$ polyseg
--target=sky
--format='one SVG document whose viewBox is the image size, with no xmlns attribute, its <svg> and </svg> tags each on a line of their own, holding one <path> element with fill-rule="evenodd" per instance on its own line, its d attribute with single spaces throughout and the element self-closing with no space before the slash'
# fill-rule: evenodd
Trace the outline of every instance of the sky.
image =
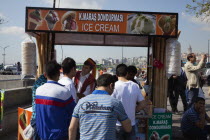
<svg viewBox="0 0 210 140">
<path fill-rule="evenodd" d="M 191 45 L 193 52 L 197 52 L 208 53 L 208 40 L 210 40 L 210 24 L 195 18 L 194 16 L 186 12 L 186 4 L 190 4 L 191 0 L 125 0 L 56 0 L 56 8 L 68 8 L 89 9 L 116 10 L 129 11 L 133 11 L 160 12 L 169 12 L 178 13 L 179 17 L 178 22 L 178 28 L 181 32 L 180 36 L 178 40 L 181 44 L 182 53 L 187 52 L 187 48 Z M 35 7 L 44 7 L 53 8 L 53 0 L 5 0 L 1 2 L 0 9 L 0 16 L 4 18 L 6 22 L 0 25 L 0 64 L 3 60 L 4 47 L 9 46 L 9 47 L 5 49 L 5 58 L 6 64 L 13 64 L 19 61 L 21 62 L 21 42 L 29 37 L 25 32 L 25 16 L 26 6 Z M 76 62 L 80 63 L 84 61 L 89 57 L 93 58 L 94 60 L 98 60 L 109 57 L 117 59 L 122 59 L 122 47 L 112 47 L 90 46 L 64 46 L 56 45 L 57 61 L 59 62 L 63 59 L 61 58 L 70 57 L 74 58 Z M 123 57 L 132 57 L 147 56 L 147 48 L 133 47 L 123 47 Z M 62 48 L 63 50 L 63 56 L 62 53 Z"/>
</svg>

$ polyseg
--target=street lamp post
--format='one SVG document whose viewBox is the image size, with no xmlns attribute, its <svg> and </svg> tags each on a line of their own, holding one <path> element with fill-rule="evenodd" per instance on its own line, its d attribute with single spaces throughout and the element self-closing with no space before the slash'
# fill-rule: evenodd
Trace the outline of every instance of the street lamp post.
<svg viewBox="0 0 210 140">
<path fill-rule="evenodd" d="M 2 54 L 3 56 L 3 64 L 5 67 L 5 55 L 6 57 L 5 49 L 9 47 L 10 46 L 5 46 L 7 47 L 0 47 L 4 49 L 4 53 Z"/>
<path fill-rule="evenodd" d="M 209 61 L 209 43 L 210 39 L 208 39 L 208 63 Z"/>
<path fill-rule="evenodd" d="M 123 46 L 122 49 L 122 65 L 124 60 L 123 59 Z"/>
</svg>

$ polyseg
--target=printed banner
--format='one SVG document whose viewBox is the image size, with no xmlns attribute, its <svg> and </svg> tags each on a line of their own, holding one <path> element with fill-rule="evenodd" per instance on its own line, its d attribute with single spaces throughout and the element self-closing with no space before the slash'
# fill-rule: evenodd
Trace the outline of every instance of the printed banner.
<svg viewBox="0 0 210 140">
<path fill-rule="evenodd" d="M 25 109 L 18 107 L 18 140 L 25 140 L 23 136 L 23 131 L 30 123 L 30 121 L 32 114 L 31 108 Z"/>
<path fill-rule="evenodd" d="M 152 118 L 149 119 L 149 126 L 148 139 L 151 140 L 171 140 L 172 138 L 172 113 L 154 113 Z"/>
<path fill-rule="evenodd" d="M 26 7 L 26 31 L 29 32 L 37 31 L 50 32 L 68 32 L 91 33 L 114 34 L 121 34 L 140 35 L 163 36 L 172 36 L 177 37 L 178 21 L 178 13 L 165 13 L 133 12 L 113 11 L 95 10 L 73 9 L 66 9 L 38 8 L 34 8 Z"/>
<path fill-rule="evenodd" d="M 3 114 L 4 110 L 3 111 L 4 97 L 5 91 L 6 90 L 2 89 L 0 91 L 0 100 L 1 98 L 0 105 L 0 130 L 1 132 L 3 128 L 2 127 L 3 118 L 4 112 Z"/>
</svg>

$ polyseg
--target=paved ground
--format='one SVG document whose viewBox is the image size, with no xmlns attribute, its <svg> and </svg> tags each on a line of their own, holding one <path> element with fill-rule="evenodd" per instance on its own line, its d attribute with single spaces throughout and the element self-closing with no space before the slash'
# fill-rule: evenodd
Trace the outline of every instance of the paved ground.
<svg viewBox="0 0 210 140">
<path fill-rule="evenodd" d="M 183 112 L 183 106 L 180 98 L 178 105 L 178 109 L 180 112 L 181 113 L 177 115 L 173 114 L 172 119 L 173 117 L 172 135 L 172 139 L 175 140 L 184 140 L 184 139 L 180 130 L 180 123 Z M 210 117 L 210 97 L 207 93 L 207 89 L 208 89 L 207 87 L 203 87 L 204 93 L 205 91 L 206 103 L 206 107 L 207 113 Z M 17 132 L 12 132 L 14 133 L 11 133 L 3 137 L 0 137 L 1 140 L 17 140 Z M 167 108 L 169 110 L 171 110 L 171 106 L 170 108 L 169 102 Z"/>
</svg>

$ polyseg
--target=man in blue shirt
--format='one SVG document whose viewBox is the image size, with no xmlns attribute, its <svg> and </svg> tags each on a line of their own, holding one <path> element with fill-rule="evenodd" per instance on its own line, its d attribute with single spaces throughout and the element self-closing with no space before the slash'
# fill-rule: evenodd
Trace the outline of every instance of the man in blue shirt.
<svg viewBox="0 0 210 140">
<path fill-rule="evenodd" d="M 132 128 L 130 120 L 129 120 L 127 115 L 121 102 L 118 100 L 110 96 L 112 93 L 114 89 L 114 83 L 115 81 L 113 76 L 109 74 L 102 74 L 97 80 L 97 89 L 91 94 L 79 100 L 79 101 L 73 112 L 71 123 L 69 129 L 69 140 L 75 140 L 76 138 L 76 132 L 79 125 L 80 123 L 80 136 L 81 140 L 85 139 L 86 140 L 91 140 L 95 139 L 100 140 L 115 140 L 116 138 L 115 128 L 116 126 L 116 122 L 118 119 L 121 123 L 126 132 L 130 132 Z"/>
<path fill-rule="evenodd" d="M 207 140 L 207 135 L 210 134 L 210 126 L 208 125 L 206 125 L 206 121 L 209 122 L 210 122 L 210 118 L 209 117 L 206 113 L 205 108 L 205 100 L 201 97 L 197 97 L 193 106 L 184 113 L 181 123 L 181 127 L 184 137 L 185 137 L 192 140 Z"/>
<path fill-rule="evenodd" d="M 75 107 L 75 103 L 70 91 L 62 85 L 57 82 L 59 79 L 61 66 L 55 61 L 49 61 L 46 67 L 46 71 L 47 83 L 46 83 L 38 88 L 37 87 L 36 94 L 36 100 L 35 98 L 36 105 L 35 109 L 36 113 L 36 122 L 37 130 L 36 130 L 41 140 L 67 140 L 68 138 L 68 129 L 71 119 L 74 107 Z"/>
</svg>

